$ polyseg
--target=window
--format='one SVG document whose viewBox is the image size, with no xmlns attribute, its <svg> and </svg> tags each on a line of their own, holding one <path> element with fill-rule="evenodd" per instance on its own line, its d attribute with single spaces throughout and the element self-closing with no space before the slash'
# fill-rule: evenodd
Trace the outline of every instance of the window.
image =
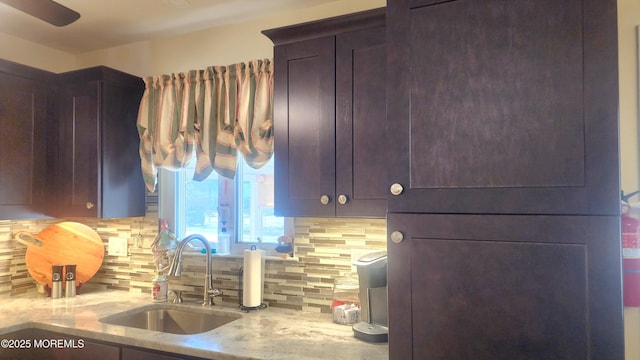
<svg viewBox="0 0 640 360">
<path fill-rule="evenodd" d="M 197 233 L 205 236 L 216 251 L 221 254 L 234 253 L 238 254 L 252 244 L 261 243 L 263 248 L 274 248 L 279 237 L 285 234 L 285 218 L 274 216 L 273 183 L 273 160 L 260 169 L 252 169 L 240 156 L 235 180 L 226 179 L 214 172 L 204 181 L 192 181 L 195 165 L 195 160 L 183 171 L 171 171 L 160 168 L 159 175 L 159 217 L 166 219 L 178 238 Z"/>
<path fill-rule="evenodd" d="M 238 215 L 242 220 L 242 224 L 239 234 L 239 242 L 250 243 L 254 242 L 273 243 L 277 243 L 278 237 L 284 234 L 284 218 L 274 216 L 274 190 L 273 161 L 259 169 L 253 169 L 244 162 L 242 162 L 241 170 L 238 180 L 242 183 L 241 194 L 242 204 Z"/>
</svg>

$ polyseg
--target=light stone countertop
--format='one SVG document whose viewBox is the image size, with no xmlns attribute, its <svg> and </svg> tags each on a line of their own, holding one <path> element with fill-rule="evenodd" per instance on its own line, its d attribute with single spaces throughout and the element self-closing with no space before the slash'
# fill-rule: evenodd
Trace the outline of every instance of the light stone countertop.
<svg viewBox="0 0 640 360">
<path fill-rule="evenodd" d="M 0 308 L 0 335 L 27 328 L 37 328 L 85 338 L 212 359 L 275 359 L 279 360 L 334 359 L 388 360 L 388 344 L 371 344 L 354 338 L 351 326 L 335 324 L 329 314 L 320 314 L 275 308 L 244 312 L 235 307 L 216 305 L 212 308 L 242 314 L 242 318 L 205 333 L 190 335 L 179 335 L 106 324 L 98 321 L 103 317 L 142 306 L 152 304 L 148 296 L 121 291 L 90 290 L 83 287 L 82 294 L 72 298 L 51 299 L 36 293 L 3 299 Z M 196 304 L 180 304 L 179 306 L 203 306 Z"/>
</svg>

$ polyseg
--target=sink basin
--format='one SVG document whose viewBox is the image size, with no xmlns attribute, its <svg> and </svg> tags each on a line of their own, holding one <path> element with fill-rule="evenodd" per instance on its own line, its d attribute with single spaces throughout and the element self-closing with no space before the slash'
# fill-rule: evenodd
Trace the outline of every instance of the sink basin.
<svg viewBox="0 0 640 360">
<path fill-rule="evenodd" d="M 101 319 L 99 321 L 107 324 L 123 326 L 175 334 L 194 334 L 209 331 L 233 321 L 241 318 L 241 314 L 207 308 L 197 308 L 184 305 L 162 304 L 152 304 L 114 314 Z"/>
</svg>

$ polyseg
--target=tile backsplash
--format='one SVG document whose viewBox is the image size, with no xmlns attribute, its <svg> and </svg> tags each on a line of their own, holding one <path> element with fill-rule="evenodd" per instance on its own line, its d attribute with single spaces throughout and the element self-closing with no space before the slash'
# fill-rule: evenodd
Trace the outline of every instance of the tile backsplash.
<svg viewBox="0 0 640 360">
<path fill-rule="evenodd" d="M 386 224 L 384 219 L 349 219 L 295 218 L 295 230 L 294 259 L 267 258 L 265 269 L 264 300 L 271 306 L 306 311 L 329 313 L 332 297 L 333 283 L 336 278 L 350 274 L 355 276 L 351 261 L 364 253 L 386 249 Z M 105 245 L 105 257 L 101 269 L 89 282 L 94 286 L 133 292 L 150 293 L 150 284 L 155 270 L 150 246 L 157 232 L 157 207 L 153 194 L 148 197 L 147 217 L 108 219 L 74 218 L 19 221 L 0 220 L 0 297 L 6 297 L 36 290 L 35 283 L 27 271 L 25 260 L 26 247 L 12 238 L 19 231 L 38 232 L 48 225 L 62 221 L 77 221 L 92 227 L 99 233 Z M 222 302 L 238 304 L 239 284 L 239 271 L 243 264 L 242 257 L 213 256 L 213 271 L 214 285 L 223 291 Z M 201 298 L 205 269 L 205 260 L 203 256 L 190 256 L 185 253 L 183 275 L 179 278 L 170 278 L 169 289 L 182 290 L 185 300 Z M 128 256 L 107 256 L 106 248 L 109 237 L 119 237 L 128 239 Z"/>
</svg>

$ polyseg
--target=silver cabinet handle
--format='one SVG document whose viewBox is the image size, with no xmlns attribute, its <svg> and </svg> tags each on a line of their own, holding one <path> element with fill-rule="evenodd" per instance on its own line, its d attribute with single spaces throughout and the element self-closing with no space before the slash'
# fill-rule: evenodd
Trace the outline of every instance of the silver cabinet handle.
<svg viewBox="0 0 640 360">
<path fill-rule="evenodd" d="M 322 205 L 326 205 L 329 204 L 330 200 L 330 197 L 327 195 L 322 195 L 320 198 L 320 202 Z"/>
<path fill-rule="evenodd" d="M 348 197 L 346 195 L 342 194 L 338 196 L 338 203 L 342 205 L 346 204 L 348 201 Z"/>
<path fill-rule="evenodd" d="M 399 243 L 403 241 L 404 240 L 404 236 L 402 232 L 398 231 L 394 231 L 390 234 L 390 238 L 393 243 Z"/>
<path fill-rule="evenodd" d="M 95 205 L 91 202 L 86 202 L 86 208 L 88 209 L 92 209 L 94 206 Z"/>
<path fill-rule="evenodd" d="M 396 196 L 401 194 L 402 193 L 404 189 L 402 185 L 398 183 L 395 183 L 391 185 L 390 190 L 391 194 Z"/>
</svg>

